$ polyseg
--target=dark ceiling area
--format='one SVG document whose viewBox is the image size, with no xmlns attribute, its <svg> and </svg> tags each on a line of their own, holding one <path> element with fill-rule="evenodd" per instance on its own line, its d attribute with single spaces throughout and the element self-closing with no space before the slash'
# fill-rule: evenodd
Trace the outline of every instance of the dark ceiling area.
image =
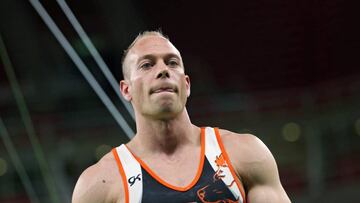
<svg viewBox="0 0 360 203">
<path fill-rule="evenodd" d="M 321 1 L 235 1 L 229 2 L 147 1 L 104 2 L 92 0 L 93 1 L 68 1 L 69 5 L 88 34 L 92 37 L 117 78 L 122 77 L 119 70 L 122 51 L 139 32 L 146 30 L 160 29 L 166 34 L 182 53 L 187 71 L 195 83 L 200 79 L 202 85 L 211 87 L 205 93 L 263 91 L 282 88 L 310 87 L 325 81 L 330 81 L 360 74 L 358 55 L 360 48 L 360 27 L 356 26 L 360 17 L 360 13 L 356 10 L 360 5 L 359 1 L 341 1 L 337 0 Z M 55 1 L 43 1 L 44 6 L 69 38 L 77 41 L 78 37 Z M 32 9 L 30 5 L 24 5 L 29 15 L 38 22 L 37 27 L 48 35 L 48 31 L 41 20 Z"/>
<path fill-rule="evenodd" d="M 321 1 L 235 1 L 227 2 L 215 1 L 211 2 L 185 1 L 158 1 L 129 1 L 145 26 L 134 30 L 139 32 L 144 29 L 154 29 L 161 28 L 182 52 L 188 72 L 195 80 L 202 80 L 202 77 L 212 77 L 209 82 L 214 83 L 217 91 L 234 92 L 268 90 L 279 88 L 312 86 L 322 82 L 360 74 L 358 55 L 360 48 L 360 27 L 356 26 L 360 17 L 360 13 L 356 10 L 360 5 L 359 1 L 341 1 L 337 0 Z M 99 11 L 100 1 L 87 1 L 87 9 L 81 1 L 71 1 L 70 4 L 80 18 L 90 18 L 85 27 L 94 32 L 105 30 L 109 33 L 116 33 L 115 29 L 123 29 L 120 24 L 116 26 L 105 22 L 109 19 L 102 17 L 101 13 L 105 10 Z M 104 32 L 104 40 L 110 44 L 111 37 Z M 127 23 L 131 24 L 137 20 L 129 18 Z M 121 7 L 121 5 L 109 4 L 113 7 Z M 125 46 L 130 41 L 126 40 Z"/>
</svg>

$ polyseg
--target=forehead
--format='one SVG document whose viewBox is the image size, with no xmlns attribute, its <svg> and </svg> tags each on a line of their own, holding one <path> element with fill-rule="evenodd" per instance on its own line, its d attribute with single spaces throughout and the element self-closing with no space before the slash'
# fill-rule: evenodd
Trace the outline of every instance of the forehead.
<svg viewBox="0 0 360 203">
<path fill-rule="evenodd" d="M 128 54 L 128 58 L 131 60 L 135 60 L 140 57 L 144 55 L 156 55 L 175 54 L 179 56 L 180 58 L 180 54 L 179 52 L 173 44 L 168 40 L 163 37 L 159 36 L 147 36 L 138 40 L 130 50 Z"/>
</svg>

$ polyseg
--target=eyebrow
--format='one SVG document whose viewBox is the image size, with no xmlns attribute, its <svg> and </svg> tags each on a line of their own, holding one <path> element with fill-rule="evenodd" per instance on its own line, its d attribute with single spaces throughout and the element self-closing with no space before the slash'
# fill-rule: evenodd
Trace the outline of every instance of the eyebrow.
<svg viewBox="0 0 360 203">
<path fill-rule="evenodd" d="M 138 64 L 141 60 L 146 59 L 155 59 L 156 57 L 156 55 L 152 54 L 147 54 L 145 55 L 144 55 L 138 58 L 137 63 Z M 161 55 L 163 57 L 167 59 L 169 58 L 173 58 L 173 57 L 179 60 L 181 60 L 181 57 L 176 54 L 172 53 L 169 53 Z"/>
</svg>

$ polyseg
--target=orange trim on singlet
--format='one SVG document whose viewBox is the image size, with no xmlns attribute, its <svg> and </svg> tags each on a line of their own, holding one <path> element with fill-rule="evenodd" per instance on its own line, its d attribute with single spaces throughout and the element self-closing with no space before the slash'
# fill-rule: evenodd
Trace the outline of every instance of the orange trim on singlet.
<svg viewBox="0 0 360 203">
<path fill-rule="evenodd" d="M 201 175 L 204 163 L 205 155 L 205 129 L 203 128 L 201 128 L 201 137 L 200 135 L 201 143 L 201 147 L 200 162 L 198 167 L 196 176 L 188 186 L 182 187 L 175 186 L 169 183 L 162 179 L 154 172 L 153 172 L 149 166 L 139 158 L 133 154 L 133 155 L 136 159 L 147 172 L 157 181 L 165 186 L 174 190 L 180 191 L 183 192 L 188 190 L 192 188 L 198 181 Z"/>
<path fill-rule="evenodd" d="M 236 174 L 234 169 L 229 158 L 224 146 L 222 142 L 218 128 L 214 128 L 217 141 L 224 156 L 229 168 L 232 175 L 233 176 L 238 187 L 242 196 L 244 203 L 246 203 L 246 201 L 244 189 L 241 184 L 239 179 Z"/>
<path fill-rule="evenodd" d="M 125 203 L 129 203 L 129 189 L 127 184 L 127 180 L 124 169 L 122 165 L 116 150 L 116 148 L 113 148 L 112 151 L 113 154 L 115 159 L 118 166 L 119 171 L 122 178 L 123 186 L 124 186 L 125 196 Z"/>
</svg>

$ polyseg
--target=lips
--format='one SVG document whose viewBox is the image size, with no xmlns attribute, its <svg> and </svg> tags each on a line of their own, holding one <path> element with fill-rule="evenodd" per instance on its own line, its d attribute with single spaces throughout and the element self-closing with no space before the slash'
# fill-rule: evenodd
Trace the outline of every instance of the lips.
<svg viewBox="0 0 360 203">
<path fill-rule="evenodd" d="M 156 90 L 155 89 L 154 93 L 167 92 L 175 92 L 175 90 L 171 88 L 161 88 Z"/>
<path fill-rule="evenodd" d="M 160 93 L 165 92 L 175 93 L 177 92 L 177 88 L 173 86 L 160 86 L 158 87 L 153 88 L 150 90 L 150 94 L 156 93 Z"/>
</svg>

